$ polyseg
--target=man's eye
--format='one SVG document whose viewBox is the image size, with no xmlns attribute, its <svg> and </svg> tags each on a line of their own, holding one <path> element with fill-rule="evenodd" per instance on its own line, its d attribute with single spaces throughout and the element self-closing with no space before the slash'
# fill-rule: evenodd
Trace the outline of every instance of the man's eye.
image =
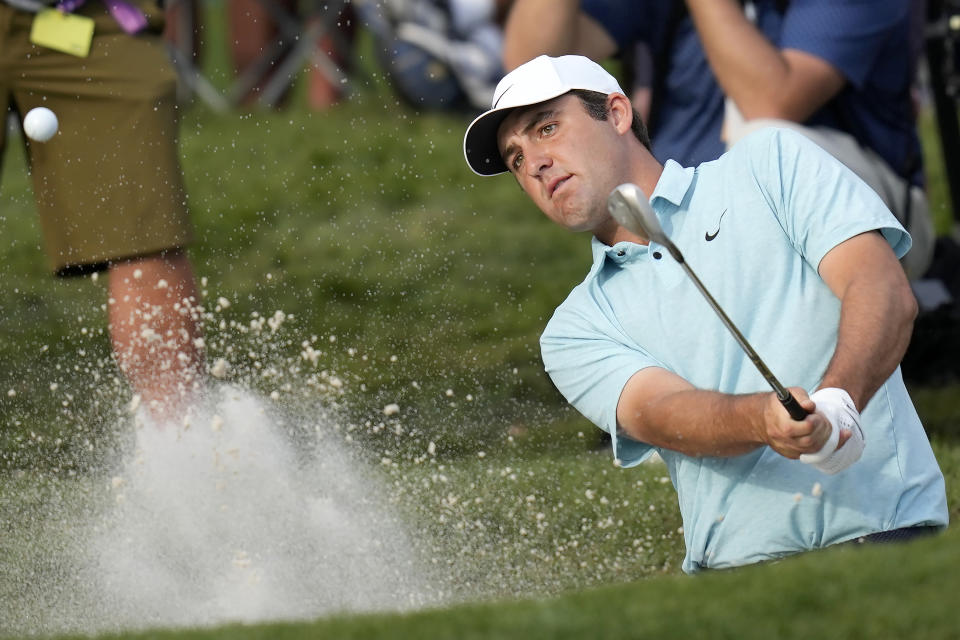
<svg viewBox="0 0 960 640">
<path fill-rule="evenodd" d="M 514 171 L 519 170 L 522 165 L 523 160 L 523 156 L 520 152 L 514 155 L 514 156 L 511 162 L 511 165 Z"/>
<path fill-rule="evenodd" d="M 544 136 L 548 136 L 555 132 L 557 126 L 554 122 L 543 126 L 540 130 L 540 134 Z"/>
</svg>

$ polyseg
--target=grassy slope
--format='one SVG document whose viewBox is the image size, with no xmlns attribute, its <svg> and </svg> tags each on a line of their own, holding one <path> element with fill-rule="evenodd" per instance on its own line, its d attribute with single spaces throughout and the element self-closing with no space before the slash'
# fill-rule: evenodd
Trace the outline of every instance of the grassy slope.
<svg viewBox="0 0 960 640">
<path fill-rule="evenodd" d="M 459 461 L 452 482 L 465 491 L 476 469 L 473 452 L 492 451 L 487 463 L 531 472 L 507 499 L 536 494 L 547 505 L 565 502 L 542 549 L 549 552 L 575 532 L 581 517 L 598 520 L 637 498 L 636 478 L 653 479 L 656 471 L 614 473 L 606 459 L 589 453 L 573 434 L 593 428 L 563 409 L 539 366 L 536 337 L 553 307 L 584 273 L 588 257 L 586 238 L 562 232 L 540 218 L 509 179 L 480 180 L 464 168 L 459 145 L 466 118 L 452 115 L 420 116 L 394 103 L 375 76 L 362 82 L 352 103 L 323 113 L 290 112 L 216 115 L 194 108 L 185 114 L 182 141 L 184 164 L 199 241 L 193 252 L 199 275 L 208 278 L 211 295 L 231 298 L 230 317 L 240 320 L 279 309 L 296 315 L 298 335 L 339 336 L 324 356 L 328 365 L 352 380 L 350 410 L 359 416 L 376 414 L 386 401 L 401 403 L 414 423 L 431 430 L 448 458 Z M 313 624 L 236 628 L 172 635 L 204 637 L 544 637 L 624 635 L 637 629 L 685 638 L 715 628 L 714 636 L 924 637 L 921 625 L 931 625 L 930 637 L 947 637 L 951 600 L 941 595 L 957 592 L 956 533 L 908 547 L 819 554 L 764 567 L 695 579 L 670 577 L 564 596 L 555 600 L 478 605 L 409 615 L 338 618 Z M 72 374 L 63 367 L 78 360 L 109 372 L 102 314 L 103 281 L 53 282 L 45 273 L 20 149 L 12 145 L 6 153 L 0 206 L 0 275 L 0 358 L 0 467 L 48 469 L 52 460 L 77 465 L 81 454 L 51 454 L 50 435 L 104 449 L 110 440 L 64 431 L 100 410 L 76 400 L 68 408 L 48 389 L 52 380 L 69 386 Z M 449 545 L 471 539 L 471 552 L 505 553 L 486 567 L 490 575 L 476 575 L 486 592 L 510 597 L 542 582 L 546 593 L 635 578 L 667 565 L 667 573 L 677 573 L 677 537 L 655 543 L 655 562 L 619 555 L 635 538 L 637 521 L 631 520 L 570 557 L 587 558 L 596 575 L 577 575 L 577 564 L 516 563 L 511 555 L 538 548 L 516 532 L 454 536 Z M 947 477 L 952 517 L 960 517 L 960 458 L 957 387 L 918 390 L 918 408 L 937 436 L 936 449 Z M 494 480 L 471 490 L 489 498 L 483 507 L 463 507 L 462 520 L 482 518 L 503 528 L 516 521 L 516 507 L 493 502 L 503 492 Z M 611 472 L 609 508 L 576 501 L 598 473 Z M 641 529 L 676 530 L 676 513 Z M 668 489 L 642 495 L 658 504 L 671 505 Z M 0 506 L 17 484 L 4 480 Z M 425 499 L 425 508 L 439 507 L 440 493 Z M 502 448 L 508 426 L 517 446 Z M 619 566 L 601 564 L 605 556 L 623 560 Z M 347 348 L 358 348 L 368 359 L 351 356 Z M 942 202 L 942 178 L 932 186 Z M 443 391 L 455 390 L 455 407 Z M 278 348 L 296 352 L 296 341 Z"/>
<path fill-rule="evenodd" d="M 601 638 L 624 637 L 761 639 L 765 638 L 908 639 L 956 638 L 956 607 L 950 595 L 960 586 L 960 575 L 954 570 L 960 563 L 960 536 L 953 530 L 943 536 L 898 546 L 835 549 L 735 571 L 703 575 L 695 579 L 685 576 L 667 577 L 567 594 L 549 600 L 521 600 L 464 605 L 449 609 L 406 614 L 332 618 L 313 623 L 236 626 L 188 632 L 153 632 L 123 637 L 194 640 L 210 638 L 254 639 L 259 638 L 499 638 Z"/>
</svg>

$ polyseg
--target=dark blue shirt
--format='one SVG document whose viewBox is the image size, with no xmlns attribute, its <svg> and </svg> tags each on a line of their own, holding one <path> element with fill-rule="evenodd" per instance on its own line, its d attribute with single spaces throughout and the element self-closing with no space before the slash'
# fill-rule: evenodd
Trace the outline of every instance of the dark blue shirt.
<svg viewBox="0 0 960 640">
<path fill-rule="evenodd" d="M 800 50 L 819 57 L 835 66 L 848 82 L 838 95 L 815 113 L 805 124 L 829 126 L 849 133 L 864 146 L 873 149 L 900 175 L 909 176 L 916 184 L 922 181 L 921 152 L 910 91 L 916 57 L 910 32 L 911 12 L 917 4 L 911 0 L 793 0 L 781 14 L 775 0 L 756 0 L 757 26 L 775 46 Z M 664 73 L 656 98 L 657 114 L 650 127 L 654 153 L 660 162 L 671 158 L 688 167 L 717 158 L 726 148 L 720 137 L 724 111 L 724 95 L 713 75 L 691 19 L 684 9 L 679 19 L 673 18 L 672 0 L 583 0 L 583 10 L 601 24 L 621 47 L 637 41 L 647 42 L 653 54 L 656 68 Z"/>
</svg>

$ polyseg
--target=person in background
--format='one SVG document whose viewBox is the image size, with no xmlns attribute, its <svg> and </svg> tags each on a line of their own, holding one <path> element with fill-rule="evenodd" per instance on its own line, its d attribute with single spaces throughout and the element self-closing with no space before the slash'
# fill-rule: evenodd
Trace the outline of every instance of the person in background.
<svg viewBox="0 0 960 640">
<path fill-rule="evenodd" d="M 59 131 L 46 143 L 25 139 L 44 247 L 53 273 L 62 278 L 103 272 L 108 275 L 108 320 L 113 351 L 120 368 L 155 418 L 170 418 L 185 409 L 202 382 L 203 362 L 201 328 L 194 308 L 199 299 L 187 249 L 192 237 L 177 149 L 176 81 L 161 36 L 165 14 L 154 1 L 141 0 L 111 3 L 79 1 L 53 9 L 53 2 L 6 0 L 0 4 L 0 94 L 9 112 L 22 116 L 38 105 L 50 108 L 59 118 Z M 6 127 L 0 129 L 0 149 L 6 144 Z"/>
</svg>

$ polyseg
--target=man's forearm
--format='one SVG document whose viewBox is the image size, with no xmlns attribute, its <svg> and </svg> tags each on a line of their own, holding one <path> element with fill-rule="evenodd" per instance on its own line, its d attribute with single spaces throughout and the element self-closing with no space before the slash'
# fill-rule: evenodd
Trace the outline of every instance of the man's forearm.
<svg viewBox="0 0 960 640">
<path fill-rule="evenodd" d="M 800 122 L 804 121 L 842 87 L 842 76 L 822 61 L 801 52 L 791 52 L 790 56 L 775 46 L 747 19 L 740 4 L 732 0 L 687 0 L 687 5 L 712 70 L 724 93 L 733 100 L 745 118 L 777 118 Z"/>
<path fill-rule="evenodd" d="M 638 420 L 629 426 L 624 425 L 624 430 L 630 435 L 651 445 L 676 451 L 691 456 L 712 456 L 723 457 L 739 455 L 746 453 L 764 444 L 758 433 L 763 427 L 757 423 L 762 420 L 765 394 L 732 395 L 697 389 L 675 393 L 644 406 Z M 636 426 L 642 422 L 642 428 Z"/>
<path fill-rule="evenodd" d="M 511 70 L 523 63 L 541 54 L 555 56 L 571 52 L 574 42 L 577 17 L 580 11 L 580 0 L 515 0 L 506 21 L 504 36 L 503 61 L 507 70 Z"/>
<path fill-rule="evenodd" d="M 617 48 L 614 42 L 601 26 L 581 13 L 580 0 L 516 0 L 512 6 L 505 25 L 503 56 L 504 67 L 509 71 L 541 54 L 556 56 L 570 54 L 577 54 L 601 60 L 613 54 Z"/>
<path fill-rule="evenodd" d="M 880 386 L 886 381 L 900 363 L 908 346 L 917 309 L 916 301 L 906 283 L 864 278 L 867 282 L 852 283 L 843 297 L 836 349 L 822 381 L 821 387 L 838 387 L 847 390 L 861 412 Z"/>
<path fill-rule="evenodd" d="M 830 435 L 830 426 L 820 414 L 808 415 L 803 421 L 794 421 L 772 392 L 735 395 L 695 388 L 689 382 L 673 373 L 656 367 L 649 367 L 639 371 L 630 378 L 621 393 L 617 408 L 618 426 L 636 440 L 692 456 L 711 456 L 724 457 L 741 455 L 765 444 L 787 458 L 797 458 L 802 454 L 818 451 Z M 803 388 L 791 387 L 790 391 L 806 411 L 813 411 L 813 405 Z"/>
</svg>

